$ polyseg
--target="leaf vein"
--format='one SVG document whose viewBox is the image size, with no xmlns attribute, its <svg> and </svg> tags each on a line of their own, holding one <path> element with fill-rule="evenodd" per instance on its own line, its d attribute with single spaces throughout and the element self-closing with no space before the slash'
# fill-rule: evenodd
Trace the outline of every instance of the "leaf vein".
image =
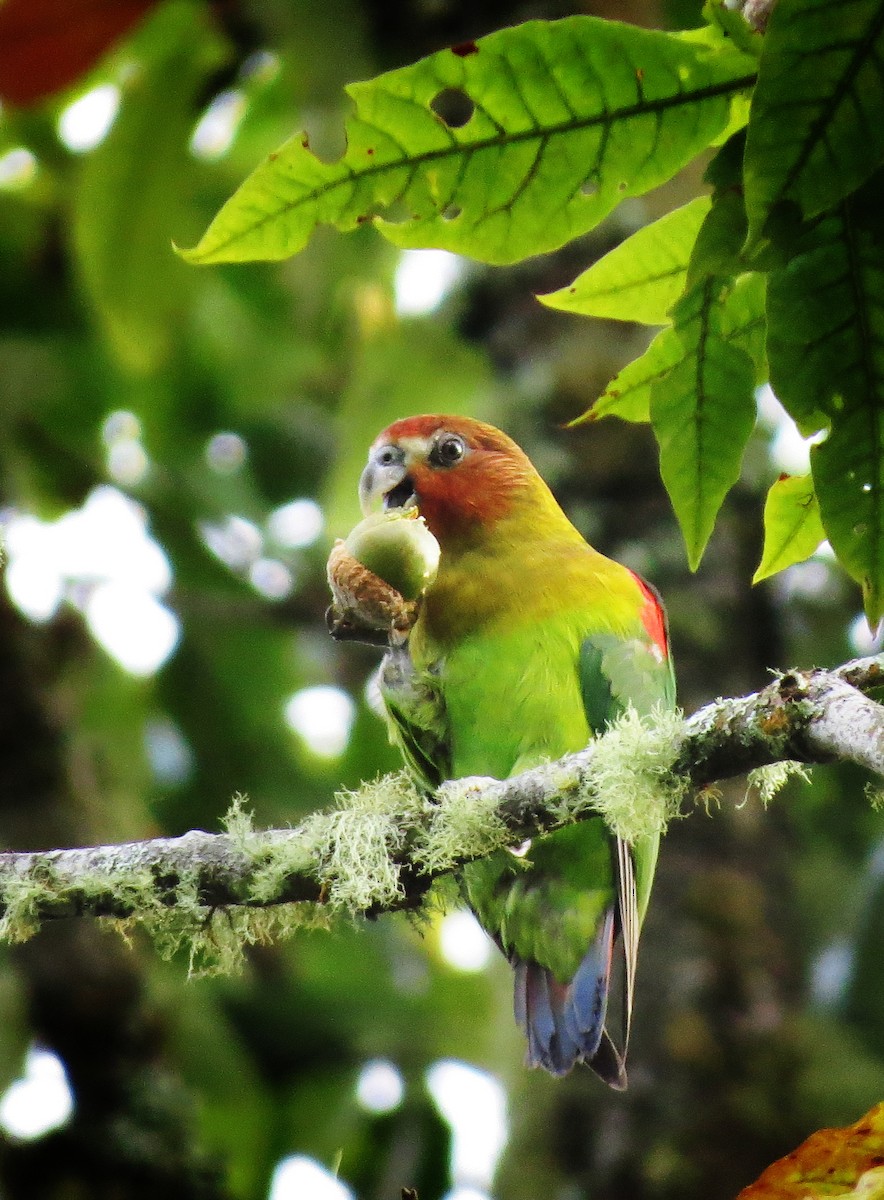
<svg viewBox="0 0 884 1200">
<path fill-rule="evenodd" d="M 865 35 L 856 41 L 854 51 L 844 69 L 831 95 L 831 105 L 821 110 L 816 119 L 811 122 L 807 137 L 801 150 L 786 176 L 780 191 L 780 196 L 785 195 L 794 184 L 819 142 L 823 141 L 831 153 L 826 132 L 834 114 L 852 88 L 858 71 L 864 59 L 871 55 L 872 61 L 876 61 L 875 43 L 884 26 L 884 5 L 879 5 L 878 10 Z"/>
<path fill-rule="evenodd" d="M 249 227 L 252 232 L 279 219 L 281 213 L 313 203 L 353 180 L 364 181 L 405 167 L 413 172 L 429 163 L 444 160 L 453 154 L 476 155 L 495 147 L 514 145 L 537 138 L 549 139 L 558 135 L 601 127 L 605 141 L 614 121 L 628 121 L 652 112 L 663 112 L 677 109 L 687 102 L 692 104 L 736 94 L 752 86 L 756 78 L 755 73 L 707 85 L 686 93 L 679 87 L 676 93 L 652 101 L 627 105 L 611 110 L 605 105 L 600 113 L 554 123 L 542 132 L 532 129 L 509 133 L 502 130 L 494 135 L 479 139 L 470 144 L 457 139 L 456 144 L 415 153 L 403 151 L 403 159 L 363 166 L 356 173 L 351 164 L 338 160 L 347 173 L 346 178 L 336 177 L 323 182 L 291 201 L 284 201 L 279 209 L 264 213 Z M 241 230 L 237 229 L 213 246 L 212 253 L 215 257 L 242 236 Z"/>
</svg>

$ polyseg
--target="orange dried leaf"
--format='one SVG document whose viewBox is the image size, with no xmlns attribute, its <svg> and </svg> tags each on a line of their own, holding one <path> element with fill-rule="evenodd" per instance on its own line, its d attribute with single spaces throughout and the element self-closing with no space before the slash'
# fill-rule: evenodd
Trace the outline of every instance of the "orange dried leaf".
<svg viewBox="0 0 884 1200">
<path fill-rule="evenodd" d="M 874 1107 L 854 1124 L 843 1128 L 821 1130 L 813 1134 L 795 1150 L 766 1169 L 756 1182 L 741 1191 L 737 1200 L 830 1200 L 837 1197 L 852 1197 L 856 1200 L 884 1200 L 884 1102 Z"/>
</svg>

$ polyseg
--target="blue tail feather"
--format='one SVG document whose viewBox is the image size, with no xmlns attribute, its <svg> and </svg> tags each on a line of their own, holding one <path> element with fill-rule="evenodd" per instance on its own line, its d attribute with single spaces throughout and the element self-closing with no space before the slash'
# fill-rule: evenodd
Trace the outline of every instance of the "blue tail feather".
<svg viewBox="0 0 884 1200">
<path fill-rule="evenodd" d="M 555 1075 L 565 1075 L 577 1062 L 586 1062 L 606 1081 L 616 1087 L 626 1086 L 622 1059 L 604 1028 L 606 1016 L 614 937 L 614 908 L 608 912 L 572 979 L 566 984 L 559 983 L 548 969 L 533 961 L 514 957 L 514 1007 L 516 1020 L 528 1038 L 527 1061 L 530 1066 L 541 1066 Z"/>
</svg>

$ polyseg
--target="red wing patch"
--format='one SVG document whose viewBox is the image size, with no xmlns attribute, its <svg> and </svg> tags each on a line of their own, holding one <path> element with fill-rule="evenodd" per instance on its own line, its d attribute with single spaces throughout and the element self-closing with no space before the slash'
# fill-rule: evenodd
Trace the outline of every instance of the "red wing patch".
<svg viewBox="0 0 884 1200">
<path fill-rule="evenodd" d="M 640 615 L 644 626 L 652 640 L 668 658 L 669 653 L 667 623 L 662 603 L 656 590 L 639 576 L 633 573 L 645 599 Z"/>
</svg>

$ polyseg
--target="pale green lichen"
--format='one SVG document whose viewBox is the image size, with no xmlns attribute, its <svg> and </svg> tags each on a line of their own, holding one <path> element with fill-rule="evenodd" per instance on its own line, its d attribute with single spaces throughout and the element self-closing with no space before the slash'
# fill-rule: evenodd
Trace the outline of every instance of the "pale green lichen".
<svg viewBox="0 0 884 1200">
<path fill-rule="evenodd" d="M 100 922 L 130 938 L 136 929 L 144 929 L 163 958 L 186 955 L 190 974 L 227 973 L 240 969 L 247 946 L 281 939 L 298 929 L 325 924 L 336 909 L 353 913 L 390 904 L 402 894 L 396 855 L 401 855 L 408 830 L 414 826 L 426 804 L 404 772 L 365 785 L 357 791 L 339 796 L 336 811 L 314 814 L 288 835 L 256 829 L 244 798 L 237 795 L 223 821 L 231 846 L 253 862 L 252 884 L 243 904 L 210 907 L 201 901 L 199 869 L 183 870 L 172 886 L 159 884 L 149 867 L 130 869 L 120 862 L 105 871 L 92 871 L 77 875 L 76 892 L 87 910 L 90 898 L 100 896 L 131 912 L 127 917 L 103 917 Z M 42 863 L 5 881 L 0 892 L 4 913 L 0 921 L 0 938 L 9 941 L 25 941 L 39 929 L 40 915 L 60 900 L 72 898 L 71 880 L 59 880 L 51 864 Z M 289 874 L 313 874 L 323 885 L 323 903 L 272 904 Z"/>
<path fill-rule="evenodd" d="M 689 780 L 672 772 L 683 738 L 682 714 L 659 710 L 642 719 L 631 707 L 594 744 L 590 768 L 582 775 L 573 764 L 553 762 L 539 768 L 547 792 L 556 794 L 547 809 L 556 824 L 568 823 L 591 811 L 600 814 L 614 832 L 630 841 L 664 831 L 669 821 L 678 815 L 690 788 Z M 513 835 L 497 812 L 499 794 L 482 786 L 493 781 L 472 779 L 447 783 L 436 798 L 431 825 L 414 857 L 422 868 L 433 873 L 455 869 L 463 859 L 482 858 L 512 843 Z"/>
<path fill-rule="evenodd" d="M 186 954 L 189 977 L 236 974 L 243 969 L 247 947 L 283 940 L 312 922 L 303 906 L 284 905 L 258 909 L 239 907 L 201 908 L 184 913 L 174 910 L 173 914 L 139 913 L 128 924 L 130 928 L 136 925 L 143 927 L 162 956 L 168 959 L 179 954 Z"/>
<path fill-rule="evenodd" d="M 352 913 L 390 904 L 402 895 L 399 867 L 394 857 L 403 850 L 408 829 L 414 825 L 424 810 L 426 803 L 405 771 L 361 785 L 359 790 L 337 794 L 337 809 L 315 813 L 293 830 L 291 837 L 264 847 L 262 862 L 256 873 L 251 893 L 257 901 L 278 895 L 281 882 L 291 872 L 310 869 L 323 884 L 325 903 L 332 909 L 342 909 Z"/>
<path fill-rule="evenodd" d="M 340 807 L 330 814 L 322 814 L 323 843 L 319 853 L 322 876 L 327 886 L 329 904 L 353 911 L 362 911 L 375 905 L 383 906 L 401 895 L 399 869 L 391 856 L 401 851 L 405 845 L 406 831 L 420 818 L 426 803 L 405 771 L 365 784 L 358 791 L 341 794 L 338 798 Z"/>
<path fill-rule="evenodd" d="M 155 881 L 149 870 L 142 871 L 140 880 L 130 873 L 122 890 L 114 880 L 114 894 L 132 904 L 133 912 L 126 918 L 103 917 L 100 922 L 130 940 L 137 929 L 143 929 L 164 959 L 185 955 L 189 976 L 232 974 L 242 970 L 247 947 L 280 940 L 305 927 L 312 927 L 325 921 L 315 905 L 304 904 L 257 907 L 235 905 L 210 907 L 200 901 L 197 872 L 182 872 L 171 893 L 158 894 Z M 234 801 L 239 838 L 249 837 L 260 853 L 262 834 L 253 828 L 250 815 L 242 807 L 242 797 Z"/>
<path fill-rule="evenodd" d="M 491 780 L 469 779 L 447 783 L 433 808 L 430 826 L 415 853 L 416 860 L 425 871 L 434 873 L 449 871 L 465 858 L 478 858 L 489 854 L 513 841 L 512 835 L 496 812 L 496 796 L 482 792 L 482 784 L 495 782 Z"/>
<path fill-rule="evenodd" d="M 697 793 L 694 799 L 695 807 L 703 809 L 707 817 L 711 816 L 720 810 L 722 802 L 722 791 L 715 785 L 711 784 L 707 784 Z"/>
<path fill-rule="evenodd" d="M 234 908 L 194 908 L 186 903 L 181 906 L 146 907 L 126 918 L 100 918 L 101 925 L 116 931 L 130 944 L 138 928 L 146 933 L 161 957 L 168 960 L 180 954 L 186 956 L 188 975 L 192 977 L 236 973 L 242 969 L 247 945 L 271 940 L 273 935 L 266 931 L 268 924 L 265 911 Z"/>
<path fill-rule="evenodd" d="M 157 951 L 163 958 L 170 959 L 181 952 L 187 955 L 189 974 L 203 974 L 234 971 L 240 966 L 245 939 L 241 938 L 235 947 L 224 937 L 225 929 L 222 923 L 225 911 L 211 909 L 200 902 L 197 869 L 182 872 L 171 891 L 164 889 L 161 895 L 157 888 L 157 882 L 150 869 L 144 868 L 137 871 L 126 871 L 112 881 L 114 895 L 132 907 L 131 915 L 121 918 L 101 917 L 101 925 L 115 930 L 128 941 L 139 927 L 149 936 Z"/>
<path fill-rule="evenodd" d="M 420 870 L 435 874 L 454 870 L 465 859 L 481 858 L 512 843 L 513 835 L 497 812 L 500 790 L 475 779 L 449 782 L 431 802 L 403 771 L 362 785 L 358 790 L 338 795 L 336 810 L 313 814 L 288 834 L 256 830 L 244 798 L 236 795 L 223 823 L 232 847 L 251 863 L 250 884 L 242 904 L 210 908 L 201 901 L 198 868 L 183 871 L 172 887 L 159 883 L 149 867 L 128 868 L 122 863 L 77 877 L 76 891 L 87 910 L 90 897 L 110 897 L 132 916 L 101 919 L 125 935 L 143 927 L 163 956 L 186 955 L 191 974 L 237 971 L 249 946 L 289 936 L 294 930 L 325 923 L 337 910 L 353 914 L 392 905 L 403 896 L 400 863 L 410 855 Z M 672 772 L 683 732 L 680 715 L 660 712 L 642 720 L 630 709 L 594 744 L 591 765 L 585 771 L 553 762 L 542 768 L 547 791 L 560 794 L 551 811 L 557 822 L 572 821 L 590 809 L 603 815 L 613 830 L 629 840 L 660 831 L 679 810 L 690 784 Z M 7 880 L 0 890 L 0 939 L 24 941 L 39 928 L 39 914 L 71 894 L 70 880 L 60 880 L 51 864 L 42 863 Z M 321 903 L 273 904 L 290 876 L 313 876 L 321 886 Z"/>
<path fill-rule="evenodd" d="M 1 898 L 5 910 L 0 921 L 0 940 L 11 943 L 19 943 L 29 940 L 38 930 L 40 926 L 39 912 L 53 894 L 50 886 L 31 873 L 10 878 L 3 885 Z"/>
<path fill-rule="evenodd" d="M 790 779 L 799 778 L 805 781 L 809 780 L 809 773 L 802 764 L 791 760 L 786 760 L 755 768 L 747 774 L 748 787 L 756 791 L 765 808 Z"/>
<path fill-rule="evenodd" d="M 230 806 L 220 821 L 234 847 L 244 853 L 250 853 L 254 848 L 256 832 L 251 811 L 246 807 L 248 800 L 246 796 L 237 792 L 233 797 Z"/>
<path fill-rule="evenodd" d="M 591 770 L 588 779 L 588 787 L 578 799 L 567 806 L 575 817 L 587 806 L 603 816 L 612 831 L 628 841 L 664 832 L 669 822 L 680 814 L 691 785 L 687 778 L 673 771 L 684 734 L 683 716 L 679 711 L 656 709 L 648 716 L 642 717 L 630 706 L 594 744 Z"/>
<path fill-rule="evenodd" d="M 870 782 L 866 784 L 864 791 L 865 796 L 873 809 L 878 812 L 884 811 L 884 789 Z"/>
</svg>

